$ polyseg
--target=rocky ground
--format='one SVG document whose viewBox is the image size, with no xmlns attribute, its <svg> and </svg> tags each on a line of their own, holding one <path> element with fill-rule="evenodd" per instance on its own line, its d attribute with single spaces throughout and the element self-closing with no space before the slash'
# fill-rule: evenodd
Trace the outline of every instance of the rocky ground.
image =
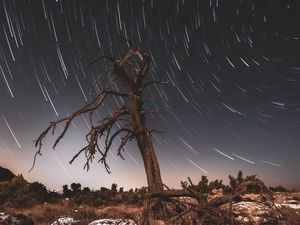
<svg viewBox="0 0 300 225">
<path fill-rule="evenodd" d="M 250 194 L 246 194 L 242 196 L 243 200 L 239 202 L 233 203 L 233 213 L 238 222 L 242 224 L 249 225 L 258 225 L 263 224 L 267 225 L 278 224 L 286 224 L 286 220 L 291 224 L 296 225 L 300 224 L 300 192 L 296 193 L 276 193 L 273 195 L 275 204 L 268 202 L 263 198 L 259 195 Z"/>
<path fill-rule="evenodd" d="M 300 225 L 300 192 L 294 193 L 274 193 L 274 203 L 267 201 L 262 196 L 255 194 L 246 194 L 241 196 L 241 200 L 233 203 L 233 216 L 238 224 L 249 225 L 285 225 L 289 224 L 294 225 Z M 64 211 L 64 215 L 57 215 L 50 218 L 56 217 L 56 219 L 52 219 L 49 223 L 34 223 L 33 219 L 30 218 L 31 214 L 24 211 L 25 216 L 19 213 L 5 212 L 0 213 L 0 224 L 7 225 L 30 225 L 37 224 L 66 225 L 78 224 L 81 225 L 85 224 L 90 225 L 135 225 L 143 208 L 126 208 L 126 206 L 114 206 L 97 209 L 88 209 L 93 212 L 93 220 L 83 220 L 82 217 L 76 217 L 76 214 L 82 214 L 83 208 L 82 206 L 76 208 L 74 205 L 69 209 L 73 212 L 68 214 L 68 211 Z M 216 190 L 213 195 L 208 197 L 212 199 L 218 197 L 222 194 Z M 155 224 L 163 225 L 163 221 L 156 221 Z M 223 204 L 224 210 L 225 210 L 227 206 Z M 49 212 L 48 208 L 45 212 Z M 111 217 L 115 219 L 108 219 Z M 103 219 L 105 216 L 107 219 Z"/>
<path fill-rule="evenodd" d="M 110 219 L 101 219 L 93 221 L 87 225 L 137 225 L 135 221 L 128 219 L 114 219 L 108 218 Z M 67 217 L 62 217 L 55 221 L 56 222 L 51 223 L 51 225 L 70 225 L 75 224 L 79 221 L 74 220 L 73 218 Z"/>
</svg>

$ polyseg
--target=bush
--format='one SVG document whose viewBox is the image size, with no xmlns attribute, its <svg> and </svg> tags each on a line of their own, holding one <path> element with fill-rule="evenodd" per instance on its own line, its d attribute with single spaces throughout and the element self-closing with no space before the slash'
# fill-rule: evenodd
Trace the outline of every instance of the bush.
<svg viewBox="0 0 300 225">
<path fill-rule="evenodd" d="M 269 187 L 270 190 L 274 192 L 287 192 L 289 191 L 285 188 L 281 186 L 276 186 L 278 187 Z"/>
<path fill-rule="evenodd" d="M 38 182 L 29 183 L 24 179 L 22 175 L 20 175 L 15 177 L 10 181 L 0 183 L 0 205 L 8 206 L 15 208 L 27 208 L 31 207 L 35 204 L 53 200 L 57 198 L 58 194 L 54 192 L 48 192 L 45 186 Z"/>
</svg>

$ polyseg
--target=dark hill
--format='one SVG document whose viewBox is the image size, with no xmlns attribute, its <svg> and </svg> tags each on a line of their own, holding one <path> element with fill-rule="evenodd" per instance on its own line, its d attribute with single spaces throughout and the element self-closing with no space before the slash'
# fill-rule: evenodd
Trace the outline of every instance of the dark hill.
<svg viewBox="0 0 300 225">
<path fill-rule="evenodd" d="M 11 171 L 7 169 L 0 166 L 0 182 L 4 181 L 8 181 L 14 178 L 15 176 Z"/>
</svg>

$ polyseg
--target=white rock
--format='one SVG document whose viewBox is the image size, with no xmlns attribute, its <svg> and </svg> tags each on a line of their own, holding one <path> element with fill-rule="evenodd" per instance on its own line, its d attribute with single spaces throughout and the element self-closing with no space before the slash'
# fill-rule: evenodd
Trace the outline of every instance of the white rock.
<svg viewBox="0 0 300 225">
<path fill-rule="evenodd" d="M 52 225 L 71 225 L 76 223 L 79 222 L 70 217 L 62 217 L 58 219 L 54 222 L 50 224 Z"/>
<path fill-rule="evenodd" d="M 88 224 L 91 225 L 137 225 L 137 223 L 132 220 L 128 219 L 99 219 L 101 220 L 96 220 Z"/>
<path fill-rule="evenodd" d="M 280 208 L 283 207 L 287 207 L 295 209 L 300 209 L 300 204 L 279 204 L 275 203 L 276 206 Z"/>
<path fill-rule="evenodd" d="M 261 203 L 255 202 L 249 202 L 244 201 L 244 202 L 233 203 L 233 211 L 237 216 L 237 220 L 243 224 L 253 224 L 257 225 L 261 223 L 266 217 L 267 221 L 268 221 L 272 218 L 269 218 L 270 210 L 269 208 Z"/>
<path fill-rule="evenodd" d="M 0 215 L 0 222 L 1 222 L 8 218 L 9 217 L 7 214 L 6 216 L 4 212 L 1 212 Z"/>
</svg>

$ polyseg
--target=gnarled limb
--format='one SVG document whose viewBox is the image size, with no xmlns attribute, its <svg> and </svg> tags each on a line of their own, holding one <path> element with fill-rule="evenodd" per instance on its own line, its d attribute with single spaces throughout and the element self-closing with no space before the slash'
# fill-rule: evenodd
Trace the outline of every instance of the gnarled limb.
<svg viewBox="0 0 300 225">
<path fill-rule="evenodd" d="M 91 95 L 92 90 L 96 88 L 95 87 L 102 78 L 106 75 L 110 76 L 110 75 L 114 73 L 114 70 L 113 69 L 109 69 L 100 74 L 96 80 L 95 79 L 89 91 L 89 95 Z M 112 79 L 114 80 L 110 80 L 107 84 L 105 89 L 107 89 L 116 79 Z"/>
<path fill-rule="evenodd" d="M 54 134 L 57 124 L 65 123 L 63 130 L 55 141 L 53 146 L 53 150 L 62 138 L 63 138 L 71 123 L 75 118 L 79 116 L 89 112 L 93 112 L 96 108 L 100 107 L 108 95 L 123 96 L 127 97 L 129 95 L 127 94 L 110 90 L 104 90 L 98 94 L 96 98 L 90 103 L 86 104 L 85 106 L 71 114 L 71 115 L 50 123 L 50 124 L 46 129 L 38 138 L 35 142 L 35 146 L 39 148 L 35 155 L 32 167 L 30 171 L 33 169 L 36 161 L 36 157 L 41 154 L 42 142 L 45 137 L 52 128 L 52 135 Z M 89 168 L 88 162 L 91 162 L 95 153 L 95 149 L 99 149 L 97 140 L 102 136 L 107 129 L 117 121 L 122 116 L 129 113 L 127 109 L 124 106 L 119 108 L 115 111 L 111 117 L 105 119 L 105 122 L 98 126 L 93 126 L 92 118 L 92 114 L 90 114 L 90 121 L 91 129 L 89 133 L 87 134 L 86 138 L 88 142 L 88 145 L 82 149 L 74 156 L 70 162 L 71 163 L 80 155 L 78 154 L 88 150 L 90 154 L 86 153 L 86 157 L 87 161 L 84 167 Z M 108 168 L 106 164 L 105 166 L 106 170 Z M 102 154 L 105 156 L 106 158 L 106 154 Z"/>
</svg>

